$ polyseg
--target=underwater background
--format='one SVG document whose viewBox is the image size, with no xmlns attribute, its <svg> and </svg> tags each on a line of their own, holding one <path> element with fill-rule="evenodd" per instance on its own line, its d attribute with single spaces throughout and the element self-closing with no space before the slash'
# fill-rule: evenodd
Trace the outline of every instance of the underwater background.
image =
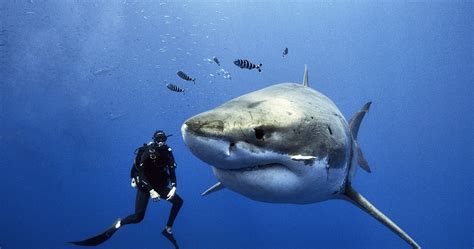
<svg viewBox="0 0 474 249">
<path fill-rule="evenodd" d="M 150 140 L 156 128 L 174 135 L 168 140 L 177 161 L 178 192 L 185 201 L 173 230 L 181 248 L 269 248 L 410 248 L 405 242 L 380 223 L 356 207 L 344 201 L 329 201 L 308 205 L 272 204 L 256 202 L 226 189 L 203 198 L 199 194 L 216 182 L 210 167 L 192 155 L 181 139 L 180 126 L 186 119 L 240 95 L 281 82 L 303 82 L 304 64 L 308 65 L 310 86 L 331 98 L 348 120 L 367 100 L 374 103 L 361 125 L 358 140 L 372 169 L 371 175 L 359 170 L 353 186 L 425 248 L 470 248 L 474 247 L 473 173 L 474 131 L 473 127 L 474 17 L 472 1 L 350 1 L 327 2 L 301 1 L 74 1 L 5 0 L 0 6 L 0 249 L 36 249 L 75 248 L 68 241 L 81 240 L 104 230 L 118 218 L 133 213 L 136 191 L 130 187 L 129 175 L 135 149 Z M 166 222 L 171 205 L 165 201 L 150 203 L 143 223 L 124 227 L 99 248 L 173 248 L 160 233 Z M 231 62 L 240 58 L 263 64 L 262 71 L 240 69 Z M 182 81 L 176 74 L 180 69 L 196 79 L 196 83 Z M 168 82 L 185 89 L 184 93 L 173 92 L 165 87 Z M 214 55 L 220 60 L 221 67 L 211 61 Z M 288 56 L 281 56 L 285 46 L 289 49 Z"/>
</svg>

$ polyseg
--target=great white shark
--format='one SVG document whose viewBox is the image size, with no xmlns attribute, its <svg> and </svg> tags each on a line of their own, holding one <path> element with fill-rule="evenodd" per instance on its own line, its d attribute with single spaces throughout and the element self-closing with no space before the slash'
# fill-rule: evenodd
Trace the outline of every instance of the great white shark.
<svg viewBox="0 0 474 249">
<path fill-rule="evenodd" d="M 357 136 L 362 119 L 369 109 L 371 102 L 366 103 L 348 122 L 331 99 L 319 92 L 309 87 L 306 65 L 303 83 L 281 83 L 237 97 L 214 109 L 201 113 L 186 120 L 181 128 L 182 135 L 184 142 L 195 156 L 211 165 L 214 175 L 220 181 L 202 194 L 205 195 L 226 188 L 257 201 L 276 203 L 310 204 L 331 199 L 341 199 L 349 201 L 363 210 L 392 230 L 414 248 L 421 248 L 412 238 L 352 187 L 352 182 L 358 165 L 370 173 L 370 168 L 357 142 Z"/>
</svg>

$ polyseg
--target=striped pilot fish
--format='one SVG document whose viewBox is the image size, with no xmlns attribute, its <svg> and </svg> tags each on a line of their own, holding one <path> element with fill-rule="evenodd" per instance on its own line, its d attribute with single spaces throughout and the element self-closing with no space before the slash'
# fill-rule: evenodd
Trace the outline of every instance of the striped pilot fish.
<svg viewBox="0 0 474 249">
<path fill-rule="evenodd" d="M 245 68 L 250 70 L 255 68 L 260 72 L 261 72 L 261 68 L 262 64 L 256 65 L 252 63 L 245 59 L 236 59 L 235 61 L 234 59 L 234 64 L 239 67 L 243 69 Z"/>
<path fill-rule="evenodd" d="M 216 56 L 215 57 L 214 55 L 213 60 L 218 66 L 220 66 L 220 62 Z"/>
<path fill-rule="evenodd" d="M 178 86 L 171 83 L 169 83 L 165 86 L 170 90 L 176 92 L 185 92 L 185 89 L 183 89 L 179 87 Z"/>
<path fill-rule="evenodd" d="M 179 77 L 187 81 L 193 81 L 194 84 L 195 82 L 195 77 L 194 79 L 192 78 L 182 71 L 178 71 L 177 74 Z"/>
</svg>

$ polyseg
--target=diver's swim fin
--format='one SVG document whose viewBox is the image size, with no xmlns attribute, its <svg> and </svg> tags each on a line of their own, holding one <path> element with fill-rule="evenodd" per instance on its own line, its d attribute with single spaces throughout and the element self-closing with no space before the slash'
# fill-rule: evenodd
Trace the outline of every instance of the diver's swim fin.
<svg viewBox="0 0 474 249">
<path fill-rule="evenodd" d="M 69 242 L 69 243 L 80 246 L 96 246 L 108 240 L 119 228 L 116 228 L 117 223 L 121 220 L 119 218 L 114 224 L 105 231 L 100 234 L 90 238 L 80 241 L 73 242 Z"/>
<path fill-rule="evenodd" d="M 179 247 L 175 238 L 174 238 L 173 234 L 168 232 L 165 227 L 165 229 L 162 231 L 162 235 L 168 239 L 175 247 L 175 249 L 179 249 Z"/>
</svg>

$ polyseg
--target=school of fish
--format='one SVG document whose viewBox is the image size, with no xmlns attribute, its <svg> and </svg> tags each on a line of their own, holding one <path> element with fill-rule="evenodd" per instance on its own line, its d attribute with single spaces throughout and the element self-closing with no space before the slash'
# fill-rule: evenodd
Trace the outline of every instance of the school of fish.
<svg viewBox="0 0 474 249">
<path fill-rule="evenodd" d="M 263 71 L 262 70 L 262 63 L 256 64 L 251 62 L 247 59 L 234 59 L 233 64 L 242 69 L 246 69 L 250 70 L 255 69 L 259 72 Z M 231 80 L 232 78 L 231 74 L 223 68 L 221 68 L 214 73 L 216 74 L 210 73 L 209 76 L 212 77 L 216 77 L 216 75 L 221 76 L 226 79 Z M 191 81 L 195 84 L 197 78 L 193 78 L 186 73 L 181 70 L 176 73 L 178 77 L 185 81 Z M 166 87 L 171 91 L 179 93 L 181 92 L 185 93 L 185 89 L 175 84 L 167 83 Z M 215 56 L 213 56 L 212 59 L 204 59 L 208 62 L 217 64 L 220 68 L 221 64 L 219 59 Z M 283 51 L 283 58 L 288 54 L 288 48 L 286 47 Z"/>
</svg>

